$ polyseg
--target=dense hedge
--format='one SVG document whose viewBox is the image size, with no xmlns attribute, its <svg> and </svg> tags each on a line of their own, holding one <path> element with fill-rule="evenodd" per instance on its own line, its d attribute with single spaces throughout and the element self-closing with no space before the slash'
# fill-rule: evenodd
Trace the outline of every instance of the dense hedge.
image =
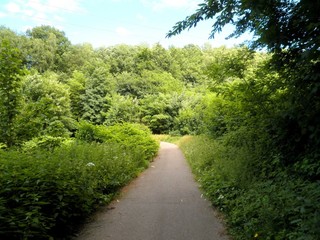
<svg viewBox="0 0 320 240">
<path fill-rule="evenodd" d="M 75 226 L 81 222 L 101 204 L 109 202 L 117 191 L 134 177 L 140 171 L 147 166 L 146 160 L 151 160 L 158 150 L 158 145 L 151 137 L 148 131 L 143 131 L 136 125 L 119 125 L 105 131 L 112 131 L 114 138 L 102 143 L 74 140 L 65 142 L 48 151 L 43 139 L 33 141 L 41 143 L 38 148 L 29 143 L 22 150 L 0 151 L 0 186 L 0 239 L 55 239 L 64 238 L 73 232 Z M 54 142 L 52 138 L 47 138 L 49 145 Z M 128 129 L 136 134 L 129 133 Z"/>
</svg>

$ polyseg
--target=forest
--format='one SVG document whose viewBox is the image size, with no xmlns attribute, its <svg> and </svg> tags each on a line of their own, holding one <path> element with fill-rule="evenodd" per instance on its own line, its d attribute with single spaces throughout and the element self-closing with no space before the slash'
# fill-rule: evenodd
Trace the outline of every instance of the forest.
<svg viewBox="0 0 320 240">
<path fill-rule="evenodd" d="M 65 223 L 79 223 L 100 204 L 108 202 L 118 190 L 144 169 L 156 154 L 159 145 L 151 134 L 162 134 L 182 136 L 178 142 L 203 190 L 216 208 L 223 213 L 230 235 L 235 239 L 317 239 L 320 233 L 320 86 L 319 23 L 316 10 L 312 11 L 310 5 L 301 3 L 288 6 L 273 6 L 262 11 L 266 4 L 258 5 L 252 9 L 252 17 L 264 19 L 265 24 L 270 26 L 275 20 L 272 10 L 292 10 L 293 23 L 283 17 L 282 35 L 274 35 L 277 29 L 257 27 L 258 22 L 248 18 L 238 18 L 236 35 L 244 32 L 244 26 L 254 31 L 259 38 L 250 46 L 220 47 L 188 45 L 182 48 L 172 46 L 166 49 L 159 44 L 130 46 L 124 45 L 94 48 L 88 43 L 73 45 L 63 32 L 51 26 L 41 26 L 30 29 L 23 33 L 17 33 L 5 27 L 0 27 L 0 168 L 0 238 L 17 239 L 64 239 L 57 230 L 62 228 L 70 235 L 76 228 Z M 212 1 L 205 1 L 195 14 L 178 23 L 167 36 L 172 36 L 196 25 L 199 21 L 212 17 L 214 12 L 222 12 L 213 29 L 212 35 L 230 19 L 228 12 L 242 16 L 250 7 L 233 5 L 214 5 Z M 303 21 L 295 18 L 297 14 L 305 17 Z"/>
</svg>

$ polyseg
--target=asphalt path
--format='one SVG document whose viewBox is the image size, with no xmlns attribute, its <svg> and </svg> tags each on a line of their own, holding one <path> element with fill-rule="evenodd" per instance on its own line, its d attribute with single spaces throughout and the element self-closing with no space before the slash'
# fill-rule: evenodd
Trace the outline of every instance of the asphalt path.
<svg viewBox="0 0 320 240">
<path fill-rule="evenodd" d="M 97 213 L 89 223 L 85 226 L 76 239 L 79 240 L 223 240 L 228 239 L 223 226 L 217 217 L 209 202 L 203 198 L 198 186 L 182 153 L 176 145 L 168 143 L 162 142 L 160 146 L 158 157 L 151 163 L 150 167 L 128 186 L 124 188 L 119 198 Z"/>
</svg>

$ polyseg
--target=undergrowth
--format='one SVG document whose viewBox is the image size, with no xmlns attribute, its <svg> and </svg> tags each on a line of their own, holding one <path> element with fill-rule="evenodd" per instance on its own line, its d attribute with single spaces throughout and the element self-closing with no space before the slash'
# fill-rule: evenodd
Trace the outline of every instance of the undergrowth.
<svg viewBox="0 0 320 240">
<path fill-rule="evenodd" d="M 155 140 L 160 141 L 174 143 L 178 142 L 181 138 L 181 136 L 176 136 L 164 134 L 154 134 L 153 137 Z"/>
<path fill-rule="evenodd" d="M 110 134 L 108 141 L 85 141 L 81 138 L 63 141 L 59 138 L 55 140 L 51 137 L 35 139 L 23 146 L 21 150 L 0 150 L 0 224 L 0 239 L 67 239 L 74 231 L 76 226 L 94 211 L 99 205 L 108 203 L 121 187 L 125 185 L 141 171 L 155 155 L 158 149 L 158 144 L 152 138 L 150 132 L 140 126 L 127 124 L 114 126 L 104 130 Z"/>
<path fill-rule="evenodd" d="M 272 171 L 269 169 L 268 175 L 265 174 L 263 169 L 257 169 L 261 174 L 251 174 L 254 170 L 254 166 L 243 166 L 243 159 L 254 159 L 250 162 L 255 162 L 255 157 L 244 146 L 232 147 L 229 141 L 227 145 L 223 140 L 217 140 L 204 136 L 194 136 L 196 137 L 184 136 L 178 143 L 185 155 L 192 168 L 192 170 L 204 191 L 215 207 L 219 209 L 225 215 L 229 230 L 234 239 L 269 239 L 316 240 L 320 235 L 320 183 L 316 181 L 313 182 L 303 179 L 299 176 L 279 168 Z M 248 176 L 260 176 L 250 178 Z"/>
</svg>

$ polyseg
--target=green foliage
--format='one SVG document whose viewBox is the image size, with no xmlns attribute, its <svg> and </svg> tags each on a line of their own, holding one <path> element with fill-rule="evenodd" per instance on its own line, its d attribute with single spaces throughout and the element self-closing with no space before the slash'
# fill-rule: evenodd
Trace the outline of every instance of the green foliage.
<svg viewBox="0 0 320 240">
<path fill-rule="evenodd" d="M 68 51 L 71 44 L 68 39 L 65 35 L 65 33 L 51 26 L 43 25 L 44 26 L 35 27 L 26 31 L 26 37 L 30 38 L 29 45 L 30 50 L 29 61 L 30 66 L 35 67 L 40 73 L 44 72 L 48 70 L 53 70 L 66 71 L 65 66 L 64 53 Z"/>
<path fill-rule="evenodd" d="M 131 97 L 132 96 L 123 96 L 118 94 L 114 94 L 108 99 L 109 101 L 109 108 L 107 112 L 105 113 L 104 117 L 105 119 L 104 124 L 107 125 L 113 125 L 117 123 L 132 122 L 130 123 L 139 122 L 141 108 L 139 104 L 139 99 Z"/>
<path fill-rule="evenodd" d="M 235 79 L 244 77 L 245 70 L 254 63 L 254 55 L 252 51 L 245 47 L 240 47 L 229 49 L 225 47 L 221 47 L 219 48 L 210 50 L 208 56 L 208 60 L 207 58 L 208 63 L 205 71 L 210 79 L 210 85 L 212 89 L 218 84 L 224 82 L 230 82 Z"/>
<path fill-rule="evenodd" d="M 317 15 L 320 6 L 319 2 L 307 1 L 274 1 L 268 5 L 262 0 L 255 1 L 253 5 L 251 1 L 245 0 L 240 1 L 232 0 L 227 2 L 221 1 L 204 0 L 199 6 L 195 13 L 189 16 L 184 20 L 177 23 L 167 35 L 169 37 L 179 34 L 184 30 L 194 27 L 201 21 L 211 19 L 215 19 L 210 36 L 212 38 L 228 24 L 233 24 L 236 30 L 228 37 L 238 37 L 247 31 L 251 32 L 255 35 L 254 42 L 256 46 L 267 46 L 269 49 L 277 51 L 288 48 L 305 49 L 309 49 L 316 50 L 319 39 L 319 33 Z"/>
<path fill-rule="evenodd" d="M 23 143 L 22 147 L 22 151 L 29 153 L 31 152 L 40 150 L 41 151 L 46 151 L 51 152 L 56 148 L 62 146 L 66 140 L 66 138 L 49 136 L 50 135 L 42 135 L 44 136 L 34 138 L 30 140 Z"/>
<path fill-rule="evenodd" d="M 247 85 L 254 97 L 249 97 L 255 102 L 263 100 L 261 108 L 250 112 L 245 109 L 244 113 L 255 114 L 260 117 L 257 122 L 262 125 L 267 125 L 263 117 L 269 121 L 269 133 L 282 156 L 283 163 L 289 167 L 304 160 L 306 155 L 314 157 L 310 164 L 315 165 L 319 156 L 320 142 L 319 110 L 320 103 L 319 94 L 320 58 L 319 49 L 320 31 L 318 17 L 320 6 L 319 1 L 271 1 L 267 4 L 261 0 L 253 2 L 245 0 L 241 1 L 218 1 L 204 0 L 196 12 L 174 26 L 172 31 L 168 32 L 168 37 L 178 34 L 182 31 L 194 27 L 202 20 L 214 19 L 211 37 L 222 30 L 227 24 L 235 25 L 235 31 L 228 37 L 237 37 L 248 31 L 252 32 L 254 36 L 251 48 L 265 48 L 274 55 L 268 65 L 268 69 L 272 72 L 276 71 L 277 77 L 270 81 L 269 75 L 261 77 L 257 72 L 256 76 L 260 81 L 249 79 Z M 227 61 L 223 66 L 231 65 L 232 69 L 228 72 L 216 64 L 209 68 L 209 74 L 213 73 L 213 78 L 226 78 L 229 73 L 239 73 L 238 77 L 247 81 L 245 74 L 242 70 L 247 67 L 241 63 L 241 59 L 236 57 L 235 66 L 233 61 Z M 243 89 L 237 93 L 242 92 L 241 101 L 248 97 L 249 91 Z M 310 179 L 319 179 L 319 175 L 314 170 L 314 176 L 304 175 Z M 241 104 L 246 108 L 251 104 Z M 269 103 L 274 104 L 272 109 Z M 265 113 L 260 112 L 263 108 Z M 249 55 L 245 54 L 244 59 Z M 250 120 L 254 118 L 248 116 Z"/>
<path fill-rule="evenodd" d="M 138 124 L 126 123 L 122 123 L 116 124 L 112 126 L 106 126 L 108 127 L 102 125 L 98 126 L 92 124 L 84 121 L 79 124 L 78 132 L 77 130 L 76 137 L 77 139 L 88 142 L 98 142 L 103 143 L 114 142 L 119 143 L 130 149 L 140 149 L 142 156 L 142 160 L 148 160 L 152 158 L 157 151 L 158 147 L 157 143 L 151 136 L 151 132 L 146 126 Z"/>
<path fill-rule="evenodd" d="M 19 206 L 12 214 L 0 214 L 9 230 L 21 222 L 18 235 L 30 238 L 49 238 L 48 229 L 57 229 L 67 221 L 73 221 L 74 213 L 87 214 L 98 201 L 109 198 L 102 189 L 115 189 L 128 180 L 119 169 L 136 169 L 127 173 L 128 176 L 146 166 L 158 147 L 155 141 L 150 138 L 150 129 L 153 133 L 177 135 L 206 133 L 210 137 L 182 138 L 181 145 L 208 197 L 226 216 L 233 235 L 239 239 L 317 239 L 319 226 L 318 210 L 319 194 L 320 155 L 319 96 L 319 25 L 316 17 L 319 11 L 319 4 L 311 1 L 275 1 L 266 3 L 260 0 L 253 3 L 249 1 L 203 1 L 196 14 L 177 24 L 171 35 L 194 25 L 203 19 L 216 17 L 213 29 L 214 34 L 230 21 L 236 24 L 235 36 L 247 30 L 254 30 L 256 46 L 266 47 L 272 54 L 254 52 L 246 47 L 214 48 L 207 44 L 203 47 L 188 45 L 182 48 L 171 47 L 167 50 L 158 44 L 151 47 L 144 45 L 135 46 L 121 45 L 105 48 L 93 49 L 90 44 L 72 45 L 61 31 L 47 26 L 37 27 L 20 36 L 6 28 L 0 27 L 1 61 L 10 61 L 6 64 L 0 64 L 1 82 L 0 114 L 1 154 L 14 161 L 7 166 L 18 166 L 9 181 L 0 182 L 5 187 L 0 191 L 15 190 L 7 196 L 13 206 Z M 48 182 L 27 177 L 28 163 L 35 177 L 48 175 L 48 181 L 55 184 L 49 192 L 57 202 L 58 217 L 51 211 L 48 194 L 42 198 L 35 194 L 40 189 L 50 189 Z M 112 163 L 97 175 L 85 175 L 80 165 L 92 170 L 96 162 L 104 161 L 104 150 L 109 154 Z M 72 203 L 70 209 L 75 206 L 73 195 L 77 196 L 81 192 L 79 208 L 69 214 L 67 201 Z M 0 197 L 0 212 L 11 208 L 6 206 L 6 197 Z M 14 144 L 22 144 L 21 156 L 10 147 Z M 21 83 L 22 67 L 29 68 L 28 74 Z M 27 193 L 22 189 L 32 183 L 32 190 Z M 20 202 L 27 208 L 28 216 L 24 215 Z M 55 155 L 64 151 L 68 153 L 65 158 Z M 51 169 L 58 179 L 47 173 L 46 169 Z M 69 170 L 64 170 L 61 159 L 69 166 Z M 52 193 L 56 185 L 62 190 L 58 193 Z M 119 159 L 128 158 L 137 160 L 124 162 Z M 46 221 L 48 215 L 51 220 L 45 225 L 39 224 Z M 77 175 L 89 178 L 88 183 Z M 65 137 L 76 136 L 66 142 Z M 76 121 L 80 122 L 76 133 Z M 90 193 L 82 189 L 83 184 Z M 19 233 L 22 228 L 26 235 Z M 16 175 L 18 180 L 12 180 Z"/>
<path fill-rule="evenodd" d="M 319 235 L 319 210 L 320 186 L 319 182 L 306 181 L 299 177 L 289 174 L 284 170 L 281 171 L 279 167 L 275 169 L 268 169 L 268 176 L 274 174 L 272 178 L 266 178 L 266 174 L 261 173 L 261 176 L 250 180 L 253 176 L 257 176 L 253 171 L 264 172 L 263 169 L 251 168 L 248 164 L 248 159 L 254 159 L 256 154 L 262 151 L 244 151 L 245 148 L 234 147 L 232 143 L 223 141 L 219 141 L 203 136 L 196 137 L 184 137 L 178 142 L 191 166 L 193 171 L 206 195 L 212 202 L 215 206 L 225 213 L 227 223 L 229 227 L 229 231 L 235 239 L 317 239 Z M 238 133 L 239 137 L 246 135 Z M 241 141 L 248 141 L 244 139 Z"/>
<path fill-rule="evenodd" d="M 149 95 L 155 95 L 159 93 L 163 93 L 178 92 L 182 91 L 183 87 L 182 82 L 172 77 L 171 73 L 163 72 L 157 72 L 153 71 L 143 70 L 140 75 L 132 74 L 133 73 L 124 72 L 121 74 L 116 76 L 116 91 L 120 94 L 126 96 L 130 96 L 141 99 L 142 98 Z"/>
<path fill-rule="evenodd" d="M 198 46 L 190 44 L 180 49 L 180 48 L 171 47 L 169 50 L 170 55 L 173 60 L 172 63 L 172 75 L 176 78 L 182 81 L 185 85 L 189 86 L 193 86 L 199 84 L 200 84 L 204 81 L 205 77 L 203 73 L 205 66 L 203 59 L 204 59 L 204 55 L 202 51 Z"/>
<path fill-rule="evenodd" d="M 67 84 L 69 87 L 70 105 L 70 109 L 73 116 L 76 120 L 80 120 L 83 112 L 82 95 L 83 97 L 85 93 L 85 89 L 86 77 L 82 72 L 76 70 L 72 73 L 72 77 L 68 80 Z"/>
<path fill-rule="evenodd" d="M 145 162 L 150 160 L 157 152 L 158 144 L 152 139 L 148 130 L 144 126 L 118 125 L 108 129 L 96 128 L 99 138 L 107 139 L 104 143 L 71 141 L 67 144 L 61 144 L 63 139 L 48 136 L 32 140 L 24 145 L 24 152 L 0 150 L 0 168 L 1 172 L 0 181 L 1 186 L 6 186 L 0 189 L 0 239 L 60 239 L 73 232 L 76 225 L 81 222 L 102 203 L 109 202 L 117 191 L 147 166 Z"/>
<path fill-rule="evenodd" d="M 20 109 L 22 95 L 21 94 L 21 89 L 22 75 L 26 72 L 24 72 L 22 63 L 21 54 L 20 50 L 11 45 L 9 39 L 0 39 L 0 106 L 0 141 L 4 143 L 9 147 L 15 144 L 17 140 L 16 137 L 15 121 Z"/>
<path fill-rule="evenodd" d="M 147 125 L 155 132 L 172 132 L 176 134 L 199 132 L 199 114 L 193 111 L 194 103 L 198 101 L 198 94 L 189 94 L 190 102 L 184 95 L 184 91 L 193 91 L 195 86 L 202 89 L 200 95 L 204 95 L 206 86 L 202 85 L 206 78 L 204 58 L 211 54 L 194 45 L 189 45 L 181 49 L 171 47 L 168 51 L 159 44 L 150 47 L 143 45 L 135 46 L 119 45 L 107 48 L 93 49 L 90 44 L 76 45 L 71 45 L 64 33 L 50 26 L 41 26 L 28 30 L 25 35 L 19 35 L 3 27 L 1 31 L 22 53 L 21 58 L 22 62 L 30 71 L 23 84 L 23 97 L 24 103 L 17 119 L 17 129 L 20 143 L 40 135 L 65 136 L 74 131 L 74 124 L 70 117 L 77 121 L 86 120 L 98 124 L 112 125 L 120 122 L 141 122 Z M 65 100 L 61 104 L 62 94 Z M 57 88 L 56 93 L 51 87 Z M 155 98 L 158 103 L 154 103 Z M 189 101 L 190 106 L 186 106 Z"/>
<path fill-rule="evenodd" d="M 180 140 L 181 136 L 177 136 L 162 134 L 155 134 L 154 133 L 153 138 L 158 141 L 162 141 L 166 142 L 175 143 L 179 140 Z"/>
<path fill-rule="evenodd" d="M 177 133 L 180 135 L 185 135 L 190 134 L 194 135 L 202 133 L 204 129 L 203 107 L 207 99 L 200 93 L 195 93 L 192 91 L 183 93 L 179 99 L 181 105 L 179 106 L 178 115 L 175 116 L 174 121 L 173 130 L 172 128 L 171 133 Z"/>
<path fill-rule="evenodd" d="M 317 239 L 319 235 L 319 199 L 320 195 L 319 191 L 320 183 L 315 183 L 305 182 L 300 179 L 293 178 L 283 173 L 273 180 L 257 182 L 251 185 L 250 189 L 243 192 L 233 202 L 234 206 L 230 212 L 230 224 L 232 228 L 233 235 L 238 236 L 234 239 L 240 239 L 249 238 L 257 234 L 259 239 Z"/>
<path fill-rule="evenodd" d="M 179 106 L 180 102 L 174 100 L 173 96 L 164 94 L 160 94 L 156 96 L 150 95 L 145 97 L 142 101 L 142 122 L 146 124 L 152 131 L 152 132 L 156 134 L 161 133 L 166 133 L 172 128 L 173 122 L 173 118 L 178 114 Z"/>
<path fill-rule="evenodd" d="M 110 73 L 113 74 L 120 74 L 123 72 L 133 72 L 134 70 L 134 63 L 135 65 L 134 58 L 138 48 L 135 47 L 122 44 L 120 45 L 119 45 L 103 49 L 99 49 L 97 53 L 101 56 L 100 57 L 104 62 L 108 62 L 110 65 Z"/>
<path fill-rule="evenodd" d="M 20 140 L 30 140 L 31 138 L 43 135 L 49 135 L 58 137 L 62 136 L 67 138 L 70 134 L 70 130 L 74 129 L 75 124 L 71 117 L 69 93 L 66 85 L 59 82 L 57 73 L 48 72 L 44 75 L 35 74 L 27 76 L 23 84 L 24 105 L 23 106 L 17 120 L 18 127 L 18 132 Z"/>
<path fill-rule="evenodd" d="M 108 67 L 106 64 L 101 66 L 96 66 L 90 75 L 86 80 L 85 85 L 85 92 L 81 97 L 83 109 L 82 108 L 83 113 L 82 114 L 81 119 L 86 120 L 93 122 L 97 124 L 102 124 L 104 121 L 104 114 L 107 110 L 107 103 L 105 98 L 108 92 Z"/>
<path fill-rule="evenodd" d="M 68 47 L 68 51 L 63 52 L 64 65 L 65 64 L 64 68 L 66 73 L 71 74 L 75 71 L 80 71 L 91 61 L 94 57 L 95 59 L 95 53 L 93 48 L 91 44 L 87 43 L 83 43 L 83 44 L 72 45 Z"/>
</svg>

